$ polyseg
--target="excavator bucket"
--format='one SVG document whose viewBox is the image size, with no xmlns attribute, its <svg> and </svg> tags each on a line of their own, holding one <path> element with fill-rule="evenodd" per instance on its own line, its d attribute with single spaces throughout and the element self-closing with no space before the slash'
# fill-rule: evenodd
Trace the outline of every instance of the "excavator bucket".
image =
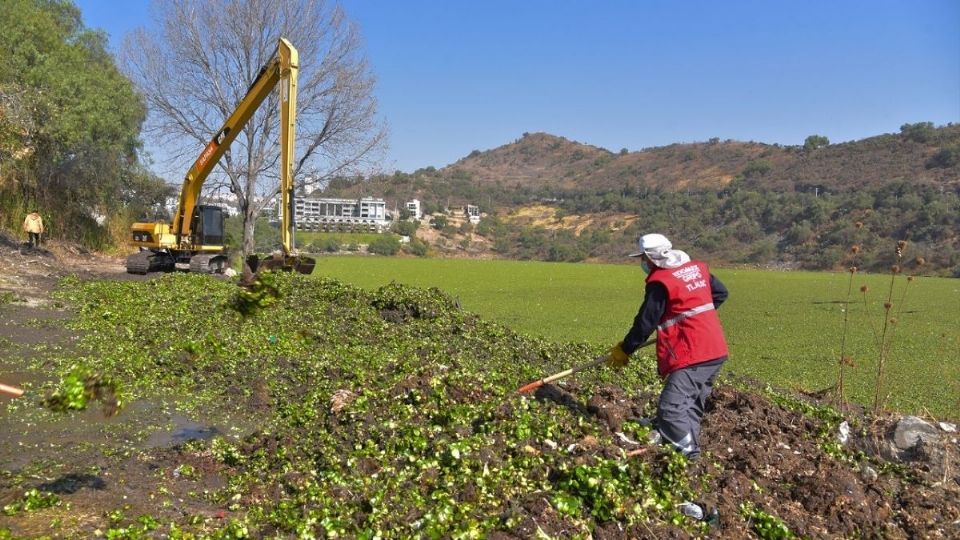
<svg viewBox="0 0 960 540">
<path fill-rule="evenodd" d="M 304 256 L 294 256 L 292 257 L 287 257 L 282 270 L 287 271 L 295 271 L 302 274 L 309 275 L 313 272 L 317 261 L 313 258 Z"/>
<path fill-rule="evenodd" d="M 278 270 L 286 272 L 295 271 L 299 273 L 308 275 L 312 273 L 316 264 L 316 260 L 310 257 L 295 255 L 285 256 L 278 253 L 260 259 L 255 255 L 247 256 L 246 263 L 252 273 L 256 273 L 258 269 L 269 270 Z"/>
</svg>

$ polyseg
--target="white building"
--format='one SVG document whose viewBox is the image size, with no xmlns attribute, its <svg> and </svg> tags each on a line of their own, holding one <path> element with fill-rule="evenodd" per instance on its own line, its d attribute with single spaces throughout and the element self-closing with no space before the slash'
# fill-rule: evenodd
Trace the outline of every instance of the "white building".
<svg viewBox="0 0 960 540">
<path fill-rule="evenodd" d="M 475 224 L 480 223 L 480 211 L 478 206 L 469 204 L 464 207 L 464 213 L 470 223 Z"/>
<path fill-rule="evenodd" d="M 298 230 L 313 231 L 357 231 L 382 232 L 389 227 L 389 222 L 386 217 L 386 202 L 382 199 L 367 197 L 359 199 L 312 198 L 297 198 L 294 202 L 294 221 Z"/>
<path fill-rule="evenodd" d="M 407 202 L 405 206 L 406 209 L 411 215 L 414 219 L 418 220 L 422 218 L 421 205 L 419 199 L 413 199 Z"/>
<path fill-rule="evenodd" d="M 227 192 L 217 192 L 202 196 L 200 202 L 203 204 L 208 204 L 218 206 L 228 211 L 230 215 L 239 215 L 239 207 L 238 198 L 234 194 Z"/>
</svg>

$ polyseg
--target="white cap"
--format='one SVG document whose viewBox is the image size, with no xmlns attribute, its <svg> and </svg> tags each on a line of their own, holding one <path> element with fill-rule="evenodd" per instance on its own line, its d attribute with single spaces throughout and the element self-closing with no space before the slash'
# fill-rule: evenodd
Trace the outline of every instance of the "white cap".
<svg viewBox="0 0 960 540">
<path fill-rule="evenodd" d="M 638 242 L 639 251 L 635 253 L 631 253 L 629 257 L 638 257 L 645 254 L 656 266 L 663 268 L 675 268 L 690 261 L 689 256 L 684 252 L 680 250 L 672 250 L 672 244 L 664 235 L 655 233 L 643 235 Z"/>
<path fill-rule="evenodd" d="M 652 259 L 662 258 L 662 252 L 672 249 L 672 244 L 663 234 L 645 234 L 639 239 L 638 244 L 639 251 L 628 255 L 631 257 L 638 257 L 643 255 L 647 255 Z"/>
</svg>

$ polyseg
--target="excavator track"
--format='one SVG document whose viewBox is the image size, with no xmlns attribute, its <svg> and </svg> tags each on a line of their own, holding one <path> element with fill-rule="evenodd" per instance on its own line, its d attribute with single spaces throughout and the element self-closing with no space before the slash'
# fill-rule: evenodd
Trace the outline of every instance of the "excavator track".
<svg viewBox="0 0 960 540">
<path fill-rule="evenodd" d="M 128 256 L 126 262 L 126 272 L 134 274 L 145 274 L 149 272 L 150 266 L 150 257 L 148 252 L 140 252 Z"/>
<path fill-rule="evenodd" d="M 190 271 L 196 273 L 201 273 L 218 274 L 222 273 L 226 267 L 226 258 L 221 254 L 199 254 L 190 257 Z"/>
<path fill-rule="evenodd" d="M 137 253 L 129 255 L 126 261 L 126 269 L 128 273 L 139 274 L 146 274 L 150 272 L 161 270 L 167 270 L 172 268 L 172 262 L 166 253 L 158 253 L 150 251 L 142 251 Z"/>
</svg>

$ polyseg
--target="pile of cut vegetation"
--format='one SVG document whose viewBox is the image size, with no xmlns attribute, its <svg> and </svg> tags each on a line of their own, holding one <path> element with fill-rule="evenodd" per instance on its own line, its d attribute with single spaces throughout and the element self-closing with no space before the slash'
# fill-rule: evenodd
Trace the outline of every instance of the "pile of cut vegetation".
<svg viewBox="0 0 960 540">
<path fill-rule="evenodd" d="M 242 434 L 227 431 L 168 447 L 148 448 L 112 469 L 107 488 L 137 489 L 122 475 L 146 462 L 156 482 L 142 505 L 82 509 L 91 519 L 75 520 L 77 533 L 150 534 L 227 537 L 458 538 L 680 538 L 689 536 L 786 538 L 793 537 L 960 537 L 960 487 L 952 477 L 939 482 L 919 465 L 890 464 L 836 441 L 840 422 L 849 421 L 853 440 L 876 429 L 825 407 L 777 393 L 749 392 L 734 384 L 719 385 L 704 423 L 704 455 L 695 463 L 664 447 L 643 450 L 659 387 L 651 358 L 638 358 L 622 373 L 601 368 L 523 397 L 515 392 L 519 385 L 595 357 L 604 348 L 580 343 L 553 343 L 525 336 L 461 310 L 443 292 L 389 285 L 370 293 L 333 280 L 281 274 L 270 279 L 276 296 L 257 310 L 237 311 L 240 288 L 232 281 L 178 274 L 140 282 L 64 282 L 59 297 L 75 307 L 84 365 L 123 383 L 131 403 L 175 396 L 177 410 L 213 424 L 242 416 L 250 421 Z M 719 523 L 709 525 L 685 516 L 680 505 L 688 500 L 719 510 Z M 35 484 L 22 483 L 23 500 L 44 496 Z M 12 533 L 25 510 L 11 506 Z"/>
</svg>

